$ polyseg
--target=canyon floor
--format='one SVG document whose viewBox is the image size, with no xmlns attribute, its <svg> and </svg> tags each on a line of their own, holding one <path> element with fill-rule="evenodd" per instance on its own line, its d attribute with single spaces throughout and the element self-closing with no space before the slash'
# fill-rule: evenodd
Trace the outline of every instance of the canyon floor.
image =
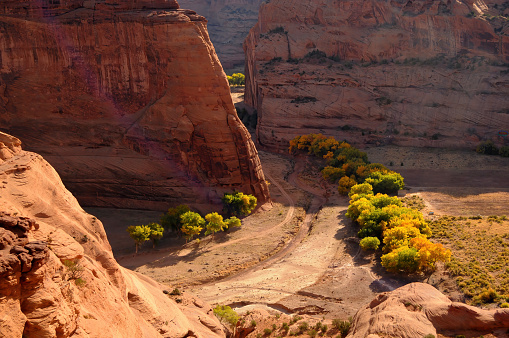
<svg viewBox="0 0 509 338">
<path fill-rule="evenodd" d="M 103 221 L 115 255 L 121 265 L 147 275 L 172 288 L 190 291 L 212 304 L 229 304 L 244 312 L 256 308 L 292 313 L 314 315 L 326 319 L 350 317 L 363 305 L 380 292 L 391 290 L 419 278 L 404 278 L 384 273 L 376 258 L 359 250 L 355 226 L 344 216 L 349 201 L 335 192 L 333 186 L 321 183 L 315 164 L 307 156 L 291 157 L 260 151 L 260 156 L 271 189 L 272 203 L 264 205 L 254 214 L 244 219 L 242 228 L 185 244 L 183 239 L 164 239 L 155 250 L 147 242 L 138 255 L 134 253 L 134 244 L 125 231 L 126 226 L 159 220 L 160 213 L 155 212 L 90 208 L 86 209 Z M 423 198 L 426 208 L 422 211 L 430 218 L 446 215 L 501 215 L 507 212 L 509 204 L 509 159 L 477 154 L 473 152 L 389 147 L 367 149 L 371 161 L 399 165 L 391 167 L 403 174 L 407 186 L 399 196 L 416 194 Z M 447 273 L 439 272 L 433 279 L 450 293 L 454 294 L 454 283 L 447 283 Z"/>
</svg>

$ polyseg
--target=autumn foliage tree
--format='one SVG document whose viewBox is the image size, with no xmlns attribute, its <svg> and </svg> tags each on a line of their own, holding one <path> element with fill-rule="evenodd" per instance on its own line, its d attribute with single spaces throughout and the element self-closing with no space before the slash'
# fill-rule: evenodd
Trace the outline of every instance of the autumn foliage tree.
<svg viewBox="0 0 509 338">
<path fill-rule="evenodd" d="M 223 209 L 226 214 L 230 216 L 245 216 L 250 214 L 255 208 L 257 204 L 257 200 L 255 196 L 245 194 L 241 192 L 235 192 L 233 193 L 225 193 L 222 199 L 223 205 Z"/>
<path fill-rule="evenodd" d="M 141 225 L 137 226 L 130 226 L 126 229 L 132 239 L 134 240 L 135 244 L 135 252 L 138 253 L 139 248 L 141 244 L 142 244 L 150 238 L 151 230 L 149 226 L 144 225 Z"/>
<path fill-rule="evenodd" d="M 182 233 L 182 226 L 181 215 L 191 210 L 187 205 L 178 205 L 178 206 L 168 209 L 168 212 L 162 215 L 161 216 L 161 224 L 166 231 L 172 231 L 176 232 L 179 237 Z"/>
<path fill-rule="evenodd" d="M 186 238 L 186 242 L 190 240 L 195 236 L 199 235 L 203 229 L 203 227 L 205 224 L 205 220 L 201 216 L 201 215 L 195 212 L 189 211 L 180 216 L 182 224 L 182 228 L 181 229 L 184 234 Z"/>
<path fill-rule="evenodd" d="M 360 246 L 364 249 L 375 247 L 376 241 L 383 244 L 383 249 L 384 254 L 381 258 L 381 263 L 388 271 L 410 273 L 434 271 L 437 261 L 448 262 L 452 253 L 441 245 L 432 243 L 427 239 L 431 235 L 431 231 L 421 212 L 410 208 L 403 207 L 401 202 L 397 197 L 379 193 L 373 194 L 374 187 L 367 183 L 352 186 L 349 195 L 351 199 L 346 215 L 361 227 L 357 235 L 362 238 Z"/>
</svg>

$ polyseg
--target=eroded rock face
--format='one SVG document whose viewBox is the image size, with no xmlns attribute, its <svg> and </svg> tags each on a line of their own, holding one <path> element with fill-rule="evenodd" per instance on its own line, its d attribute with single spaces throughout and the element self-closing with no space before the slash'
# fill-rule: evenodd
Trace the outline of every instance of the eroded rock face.
<svg viewBox="0 0 509 338">
<path fill-rule="evenodd" d="M 54 169 L 39 155 L 17 149 L 10 158 L 0 160 L 0 314 L 0 336 L 12 338 L 27 337 L 178 337 L 192 336 L 205 338 L 212 337 L 226 337 L 221 325 L 213 315 L 211 306 L 184 293 L 181 304 L 177 304 L 164 293 L 160 285 L 149 278 L 120 267 L 114 259 L 101 222 L 82 210 L 75 198 L 66 190 Z M 75 269 L 68 262 L 75 262 L 79 268 Z M 0 139 L 5 140 L 7 135 L 0 133 Z"/>
<path fill-rule="evenodd" d="M 258 23 L 251 31 L 244 44 L 246 55 L 246 102 L 258 109 L 258 138 L 260 144 L 276 149 L 287 148 L 288 140 L 298 135 L 320 132 L 356 143 L 449 147 L 473 147 L 483 139 L 490 138 L 498 143 L 509 142 L 497 132 L 509 129 L 509 70 L 507 66 L 509 59 L 509 8 L 506 2 L 497 0 L 482 2 L 460 1 L 343 1 L 335 2 L 316 0 L 309 2 L 275 0 L 261 5 Z"/>
<path fill-rule="evenodd" d="M 348 337 L 384 337 L 388 336 L 395 337 L 423 337 L 429 334 L 437 335 L 437 333 L 444 334 L 448 336 L 462 335 L 480 335 L 492 333 L 506 333 L 509 326 L 509 309 L 485 310 L 452 301 L 429 284 L 419 283 L 412 283 L 390 292 L 381 294 L 365 307 L 359 310 L 353 319 L 353 324 Z"/>
<path fill-rule="evenodd" d="M 159 209 L 166 209 L 169 203 L 207 203 L 218 200 L 224 191 L 236 189 L 256 195 L 262 204 L 268 197 L 268 191 L 255 147 L 235 112 L 226 78 L 208 36 L 205 19 L 193 11 L 180 9 L 175 1 L 108 1 L 76 1 L 62 2 L 57 12 L 30 10 L 25 14 L 6 5 L 0 8 L 4 15 L 0 16 L 0 125 L 11 134 L 21 139 L 27 148 L 42 153 L 61 174 L 63 180 L 82 202 L 88 205 Z M 45 2 L 32 1 L 27 3 L 33 6 Z"/>
<path fill-rule="evenodd" d="M 244 65 L 245 59 L 244 52 L 242 46 L 244 40 L 252 27 L 256 24 L 258 17 L 258 9 L 263 0 L 223 0 L 217 1 L 195 0 L 180 0 L 179 3 L 183 8 L 191 8 L 206 17 L 208 21 L 207 26 L 210 37 L 223 68 L 230 69 Z"/>
</svg>

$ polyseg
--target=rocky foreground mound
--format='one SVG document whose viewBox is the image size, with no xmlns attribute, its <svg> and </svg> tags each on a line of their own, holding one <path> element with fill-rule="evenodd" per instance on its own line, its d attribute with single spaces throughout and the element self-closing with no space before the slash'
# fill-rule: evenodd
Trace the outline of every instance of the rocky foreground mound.
<svg viewBox="0 0 509 338">
<path fill-rule="evenodd" d="M 475 1 L 371 0 L 362 1 L 354 0 L 336 1 L 314 0 L 305 2 L 292 0 L 273 0 L 261 5 L 258 22 L 245 41 L 246 63 L 246 102 L 258 110 L 257 139 L 261 144 L 274 149 L 287 148 L 288 141 L 297 135 L 320 132 L 357 143 L 444 147 L 474 147 L 483 139 L 492 139 L 498 143 L 508 143 L 507 133 L 509 126 L 509 6 L 504 0 Z"/>
<path fill-rule="evenodd" d="M 166 295 L 158 284 L 146 277 L 120 267 L 114 259 L 101 222 L 82 210 L 75 198 L 66 190 L 54 169 L 39 155 L 21 150 L 20 140 L 0 132 L 0 337 L 23 337 L 200 337 L 204 338 L 225 336 L 220 324 L 212 314 L 210 306 L 191 296 L 179 296 L 178 304 Z"/>
<path fill-rule="evenodd" d="M 501 337 L 506 337 L 509 329 L 509 309 L 484 310 L 463 303 L 453 302 L 431 285 L 422 283 L 411 283 L 394 291 L 380 294 L 370 303 L 355 315 L 350 333 L 347 337 L 369 337 L 373 338 L 380 337 L 421 338 L 429 334 L 436 336 L 440 334 L 451 336 L 461 335 L 472 336 L 486 335 L 491 333 Z"/>
<path fill-rule="evenodd" d="M 226 77 L 209 39 L 205 18 L 190 10 L 180 9 L 177 2 L 160 0 L 44 1 L 4 1 L 0 6 L 0 123 L 1 129 L 22 140 L 27 150 L 42 154 L 56 168 L 65 184 L 81 202 L 87 205 L 158 209 L 167 209 L 169 203 L 207 203 L 218 200 L 224 191 L 238 190 L 256 195 L 261 203 L 268 199 L 268 190 L 257 153 L 249 134 L 236 115 Z"/>
</svg>

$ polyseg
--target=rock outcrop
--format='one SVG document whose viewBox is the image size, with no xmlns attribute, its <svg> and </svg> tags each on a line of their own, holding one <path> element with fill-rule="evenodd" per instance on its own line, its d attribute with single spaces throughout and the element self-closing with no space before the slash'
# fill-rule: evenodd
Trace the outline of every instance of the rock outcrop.
<svg viewBox="0 0 509 338">
<path fill-rule="evenodd" d="M 63 185 L 54 169 L 39 155 L 21 150 L 17 139 L 0 132 L 0 147 L 2 154 L 0 161 L 0 314 L 0 336 L 5 337 L 157 337 L 226 337 L 219 322 L 212 314 L 210 306 L 191 296 L 182 295 L 179 305 L 164 294 L 162 288 L 151 279 L 120 267 L 114 259 L 101 222 L 81 209 L 77 201 Z"/>
<path fill-rule="evenodd" d="M 486 335 L 492 333 L 497 336 L 506 334 L 509 327 L 509 309 L 499 309 L 487 310 L 452 301 L 429 284 L 419 283 L 411 283 L 393 291 L 381 294 L 365 307 L 359 310 L 353 319 L 353 324 L 348 337 L 352 338 L 359 337 L 368 337 L 372 338 L 383 337 L 421 338 L 429 334 L 437 336 L 437 333 L 449 336 L 464 335 L 471 336 Z"/>
<path fill-rule="evenodd" d="M 195 0 L 180 0 L 179 3 L 183 8 L 191 8 L 206 17 L 208 21 L 208 30 L 210 37 L 223 68 L 228 69 L 232 69 L 242 67 L 245 62 L 245 58 L 242 45 L 251 28 L 256 24 L 258 17 L 258 9 L 263 0 L 223 0 L 217 1 Z"/>
<path fill-rule="evenodd" d="M 100 1 L 41 1 L 7 2 L 0 5 L 0 128 L 21 139 L 27 149 L 42 154 L 57 169 L 66 185 L 82 203 L 88 205 L 159 209 L 166 209 L 169 203 L 208 203 L 215 200 L 225 191 L 234 189 L 255 194 L 262 203 L 268 199 L 268 190 L 257 153 L 249 134 L 236 115 L 226 78 L 208 36 L 205 19 L 191 10 L 179 9 L 176 1 L 124 1 L 104 0 Z"/>
<path fill-rule="evenodd" d="M 509 127 L 509 10 L 507 2 L 499 0 L 485 1 L 393 1 L 379 0 L 361 1 L 351 0 L 334 2 L 318 0 L 306 2 L 282 0 L 273 0 L 261 6 L 258 23 L 251 31 L 244 44 L 246 55 L 246 103 L 258 109 L 258 124 L 257 139 L 260 144 L 275 149 L 287 148 L 288 140 L 298 135 L 319 132 L 357 143 L 447 147 L 471 147 L 488 138 L 500 143 L 509 142 L 504 133 Z"/>
</svg>

